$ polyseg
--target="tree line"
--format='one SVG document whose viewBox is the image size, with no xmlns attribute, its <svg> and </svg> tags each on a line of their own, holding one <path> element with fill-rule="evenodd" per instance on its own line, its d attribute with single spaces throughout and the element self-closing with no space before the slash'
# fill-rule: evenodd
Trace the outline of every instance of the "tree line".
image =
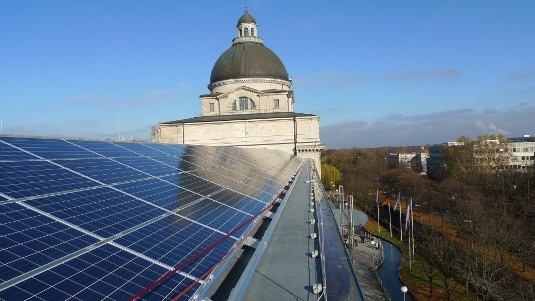
<svg viewBox="0 0 535 301">
<path fill-rule="evenodd" d="M 413 221 L 415 238 L 418 243 L 419 254 L 425 257 L 434 267 L 440 271 L 446 287 L 443 298 L 449 300 L 451 295 L 447 287 L 449 278 L 454 278 L 464 285 L 466 291 L 474 292 L 484 300 L 500 299 L 511 300 L 535 300 L 535 208 L 531 186 L 535 181 L 533 170 L 521 171 L 503 168 L 507 160 L 506 139 L 500 136 L 481 136 L 473 140 L 461 136 L 458 146 L 446 148 L 444 169 L 441 177 L 432 179 L 418 174 L 404 167 L 387 168 L 386 158 L 390 152 L 407 152 L 396 148 L 327 150 L 322 153 L 322 163 L 329 167 L 329 174 L 336 174 L 332 169 L 338 169 L 341 184 L 347 194 L 352 194 L 360 207 L 370 216 L 376 215 L 375 191 L 377 187 L 384 193 L 394 196 L 400 193 L 405 201 L 410 197 L 421 211 L 440 220 L 438 224 L 427 223 L 417 218 Z M 332 185 L 329 175 L 323 183 L 328 190 Z M 444 231 L 448 225 L 454 232 Z M 429 291 L 434 290 L 430 281 Z"/>
</svg>

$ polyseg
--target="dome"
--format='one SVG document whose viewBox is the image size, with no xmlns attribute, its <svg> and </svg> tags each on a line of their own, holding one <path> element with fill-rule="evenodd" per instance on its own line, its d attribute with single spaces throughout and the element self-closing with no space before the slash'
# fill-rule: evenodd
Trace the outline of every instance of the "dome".
<svg viewBox="0 0 535 301">
<path fill-rule="evenodd" d="M 267 47 L 260 43 L 247 42 L 235 44 L 221 55 L 215 63 L 211 73 L 210 84 L 216 82 L 230 79 L 247 78 L 268 78 L 279 79 L 289 81 L 289 77 L 285 67 L 277 55 Z"/>
<path fill-rule="evenodd" d="M 238 25 L 242 23 L 255 23 L 256 25 L 256 21 L 253 16 L 250 15 L 246 9 L 244 15 L 241 16 L 238 21 Z"/>
</svg>

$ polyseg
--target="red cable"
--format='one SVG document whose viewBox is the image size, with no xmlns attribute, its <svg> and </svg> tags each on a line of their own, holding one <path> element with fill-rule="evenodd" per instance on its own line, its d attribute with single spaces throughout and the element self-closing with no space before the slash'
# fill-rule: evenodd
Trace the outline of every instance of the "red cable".
<svg viewBox="0 0 535 301">
<path fill-rule="evenodd" d="M 259 212 L 235 228 L 227 234 L 208 246 L 204 249 L 180 265 L 174 269 L 168 272 L 145 288 L 131 297 L 129 301 L 135 300 L 141 297 L 159 285 L 164 281 L 171 277 L 179 270 L 184 268 L 197 259 L 205 254 L 237 231 L 260 215 L 262 213 L 273 206 L 279 197 L 276 197 L 269 205 Z"/>
<path fill-rule="evenodd" d="M 227 258 L 228 258 L 235 249 L 241 245 L 239 244 L 235 244 L 228 253 L 224 256 L 208 270 L 197 279 L 176 295 L 172 300 L 172 301 L 176 301 L 186 293 L 201 280 L 203 279 L 210 273 L 222 262 Z M 258 223 L 254 228 L 249 231 L 249 234 L 259 227 L 261 223 Z M 268 208 L 270 208 L 274 205 L 269 205 Z M 243 241 L 244 239 L 240 240 Z"/>
</svg>

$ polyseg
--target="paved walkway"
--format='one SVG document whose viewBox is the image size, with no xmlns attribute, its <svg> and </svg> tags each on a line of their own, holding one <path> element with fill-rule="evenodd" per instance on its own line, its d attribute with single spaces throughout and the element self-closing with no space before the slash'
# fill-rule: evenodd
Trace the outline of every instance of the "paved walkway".
<svg viewBox="0 0 535 301">
<path fill-rule="evenodd" d="M 353 263 L 359 279 L 360 284 L 366 300 L 372 301 L 379 300 L 386 300 L 383 294 L 382 289 L 377 280 L 372 270 L 372 266 L 377 266 L 382 260 L 382 249 L 375 248 L 370 244 L 370 240 L 366 239 L 365 243 L 360 243 L 360 238 L 358 243 L 353 250 Z"/>
<path fill-rule="evenodd" d="M 236 296 L 243 300 L 315 300 L 319 297 L 312 290 L 313 285 L 321 282 L 321 268 L 319 259 L 310 256 L 314 249 L 315 240 L 310 238 L 310 234 L 315 232 L 314 225 L 309 222 L 315 217 L 310 210 L 310 201 L 309 197 L 310 185 L 307 181 L 310 179 L 310 166 L 307 162 L 303 167 L 300 174 L 295 182 L 295 186 L 284 202 L 284 208 L 279 208 L 280 217 L 267 244 L 261 240 L 259 250 L 265 243 L 265 249 L 252 275 L 247 287 L 241 296 Z"/>
<path fill-rule="evenodd" d="M 357 241 L 352 252 L 353 264 L 356 272 L 358 276 L 358 280 L 366 300 L 371 301 L 382 301 L 386 300 L 383 294 L 382 288 L 375 276 L 372 267 L 377 267 L 382 261 L 382 249 L 373 248 L 370 241 L 370 238 L 366 237 L 364 243 L 362 243 L 360 238 L 356 237 Z M 355 225 L 364 224 L 367 220 L 362 220 L 363 217 L 360 211 L 355 210 L 354 217 Z M 339 209 L 333 209 L 333 213 L 337 221 L 339 220 Z M 364 219 L 368 218 L 364 214 Z"/>
</svg>

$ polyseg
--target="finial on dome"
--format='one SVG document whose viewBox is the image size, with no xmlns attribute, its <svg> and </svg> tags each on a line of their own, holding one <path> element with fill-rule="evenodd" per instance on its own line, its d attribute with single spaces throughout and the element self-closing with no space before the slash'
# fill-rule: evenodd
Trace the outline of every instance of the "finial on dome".
<svg viewBox="0 0 535 301">
<path fill-rule="evenodd" d="M 244 14 L 242 15 L 238 21 L 238 24 L 243 23 L 256 23 L 256 21 L 253 16 L 248 13 L 248 9 L 246 5 Z"/>
</svg>

